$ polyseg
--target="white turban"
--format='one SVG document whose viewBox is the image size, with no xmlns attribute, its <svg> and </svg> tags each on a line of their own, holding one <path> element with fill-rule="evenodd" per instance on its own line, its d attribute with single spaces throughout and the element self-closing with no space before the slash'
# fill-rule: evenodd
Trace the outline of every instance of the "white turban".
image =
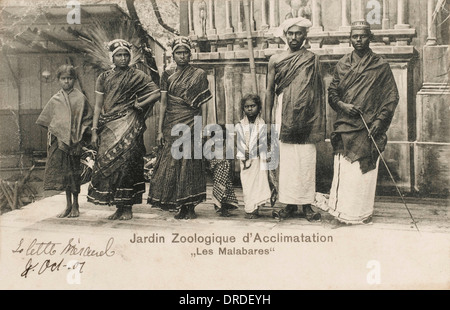
<svg viewBox="0 0 450 310">
<path fill-rule="evenodd" d="M 274 35 L 275 37 L 279 37 L 286 41 L 285 36 L 286 32 L 293 26 L 298 26 L 304 28 L 310 28 L 312 25 L 311 21 L 303 17 L 298 17 L 296 18 L 291 18 L 287 19 L 274 31 Z"/>
</svg>

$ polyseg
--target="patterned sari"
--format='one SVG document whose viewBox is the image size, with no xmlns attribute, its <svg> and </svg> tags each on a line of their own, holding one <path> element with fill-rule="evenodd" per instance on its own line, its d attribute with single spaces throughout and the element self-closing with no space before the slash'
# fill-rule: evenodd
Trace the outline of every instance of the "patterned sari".
<svg viewBox="0 0 450 310">
<path fill-rule="evenodd" d="M 153 177 L 150 183 L 150 189 L 148 203 L 164 209 L 174 209 L 187 204 L 196 205 L 206 199 L 206 187 L 205 164 L 203 159 L 194 159 L 193 153 L 194 149 L 194 116 L 201 116 L 201 105 L 210 100 L 212 96 L 209 90 L 207 76 L 203 70 L 188 66 L 181 71 L 177 72 L 173 69 L 163 72 L 161 80 L 161 92 L 167 92 L 167 105 L 165 115 L 163 132 L 166 142 L 159 155 L 156 163 Z M 192 160 L 184 158 L 176 159 L 172 156 L 171 149 L 173 144 L 179 137 L 171 137 L 171 129 L 177 124 L 183 124 L 190 127 Z"/>
<path fill-rule="evenodd" d="M 143 135 L 146 128 L 145 121 L 145 113 L 153 107 L 148 107 L 143 111 L 139 111 L 133 108 L 135 101 L 141 102 L 160 90 L 147 74 L 133 68 L 129 68 L 125 71 L 112 69 L 101 74 L 97 81 L 96 92 L 104 94 L 104 113 L 100 116 L 98 125 L 99 147 L 96 162 L 94 166 L 88 192 L 88 201 L 98 204 L 117 204 L 130 205 L 142 203 L 142 194 L 145 190 L 144 165 L 145 148 L 143 139 Z"/>
</svg>

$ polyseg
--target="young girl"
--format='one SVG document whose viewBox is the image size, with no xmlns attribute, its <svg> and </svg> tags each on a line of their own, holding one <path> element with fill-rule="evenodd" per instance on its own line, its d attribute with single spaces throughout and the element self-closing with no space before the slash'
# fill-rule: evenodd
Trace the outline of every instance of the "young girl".
<svg viewBox="0 0 450 310">
<path fill-rule="evenodd" d="M 259 152 L 265 149 L 260 147 L 266 145 L 266 133 L 264 120 L 261 118 L 260 113 L 262 107 L 261 100 L 258 95 L 248 94 L 241 99 L 241 106 L 245 116 L 240 122 L 236 128 L 238 145 L 238 159 L 241 159 L 240 165 L 241 171 L 240 175 L 243 190 L 246 218 L 251 219 L 255 219 L 259 217 L 259 207 L 270 201 L 271 193 L 268 180 L 268 172 L 265 166 L 265 154 Z"/>
<path fill-rule="evenodd" d="M 48 129 L 48 137 L 47 160 L 44 178 L 44 190 L 65 190 L 67 204 L 65 210 L 57 217 L 79 217 L 78 195 L 80 191 L 81 176 L 80 159 L 82 148 L 81 142 L 86 131 L 91 125 L 93 111 L 86 98 L 81 91 L 73 88 L 77 77 L 74 67 L 70 65 L 62 65 L 58 70 L 56 76 L 59 82 L 61 89 L 48 102 L 41 113 L 36 123 Z"/>
<path fill-rule="evenodd" d="M 238 208 L 238 201 L 235 194 L 232 178 L 232 167 L 231 160 L 226 158 L 226 147 L 223 147 L 222 159 L 216 158 L 209 161 L 210 169 L 212 173 L 213 180 L 212 197 L 215 209 L 219 216 L 226 217 L 232 216 L 231 215 L 230 211 Z M 226 127 L 221 124 L 223 135 L 226 136 Z"/>
</svg>

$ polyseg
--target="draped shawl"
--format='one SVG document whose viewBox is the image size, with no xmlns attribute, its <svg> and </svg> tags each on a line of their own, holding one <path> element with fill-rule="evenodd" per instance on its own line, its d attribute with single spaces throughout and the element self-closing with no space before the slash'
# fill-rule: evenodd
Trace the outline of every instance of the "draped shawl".
<svg viewBox="0 0 450 310">
<path fill-rule="evenodd" d="M 171 137 L 170 133 L 173 127 L 177 124 L 185 124 L 191 127 L 194 125 L 194 116 L 201 116 L 201 105 L 205 103 L 213 97 L 208 87 L 208 82 L 206 72 L 201 69 L 188 65 L 181 71 L 176 71 L 173 69 L 167 70 L 162 74 L 161 83 L 161 91 L 167 91 L 168 101 L 166 112 L 164 127 L 163 132 L 168 139 L 176 140 L 179 137 Z M 191 129 L 193 135 L 194 133 Z"/>
<path fill-rule="evenodd" d="M 203 70 L 189 65 L 179 72 L 171 69 L 164 71 L 161 78 L 161 92 L 167 92 L 167 105 L 165 114 L 163 131 L 166 141 L 156 161 L 154 173 L 150 185 L 150 193 L 148 199 L 148 203 L 165 208 L 173 208 L 190 203 L 195 205 L 206 199 L 206 180 L 203 159 L 176 159 L 172 156 L 171 149 L 174 141 L 180 138 L 177 136 L 171 137 L 171 130 L 175 125 L 182 124 L 189 126 L 191 133 L 191 151 L 194 152 L 193 142 L 194 130 L 194 116 L 201 116 L 201 105 L 205 103 L 212 98 L 208 85 L 207 75 Z"/>
<path fill-rule="evenodd" d="M 352 162 L 359 161 L 363 174 L 374 169 L 379 155 L 371 140 L 360 116 L 352 117 L 341 111 L 338 106 L 339 101 L 355 105 L 363 112 L 364 118 L 370 127 L 375 120 L 380 120 L 382 125 L 382 132 L 374 137 L 380 150 L 384 151 L 387 141 L 386 131 L 389 127 L 399 100 L 397 85 L 389 65 L 383 58 L 370 50 L 358 61 L 353 53 L 345 55 L 338 63 L 336 67 L 333 80 L 328 90 L 329 94 L 329 104 L 337 113 L 337 118 L 334 124 L 334 130 L 331 136 L 331 140 L 335 153 L 340 153 Z"/>
<path fill-rule="evenodd" d="M 138 137 L 142 135 L 146 128 L 145 123 L 145 116 L 147 111 L 153 107 L 149 106 L 143 111 L 138 111 L 133 108 L 136 101 L 141 102 L 159 91 L 159 89 L 149 76 L 137 69 L 129 68 L 125 70 L 112 69 L 105 72 L 100 75 L 97 80 L 96 92 L 104 94 L 104 103 L 103 107 L 104 111 L 99 118 L 99 135 L 100 143 L 95 168 L 93 172 L 93 178 L 101 173 L 105 178 L 121 168 L 122 164 L 130 158 L 134 152 L 145 152 L 140 144 Z"/>
<path fill-rule="evenodd" d="M 58 147 L 62 150 L 67 152 L 70 146 L 78 144 L 81 140 L 86 129 L 91 126 L 92 120 L 93 110 L 84 94 L 77 89 L 74 89 L 68 93 L 61 89 L 49 101 L 45 106 L 38 118 L 35 124 L 48 128 L 48 132 L 58 138 Z"/>
<path fill-rule="evenodd" d="M 325 102 L 323 96 L 323 85 L 320 73 L 320 63 L 318 57 L 313 53 L 303 48 L 298 51 L 290 54 L 276 64 L 275 72 L 276 94 L 279 95 L 283 94 L 282 103 L 282 122 L 280 132 L 280 141 L 285 143 L 298 144 L 316 143 L 325 140 L 326 119 L 325 116 Z"/>
</svg>

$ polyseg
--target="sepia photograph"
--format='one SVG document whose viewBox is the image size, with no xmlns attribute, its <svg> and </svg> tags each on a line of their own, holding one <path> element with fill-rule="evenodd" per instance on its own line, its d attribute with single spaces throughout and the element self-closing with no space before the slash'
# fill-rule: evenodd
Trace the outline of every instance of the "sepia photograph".
<svg viewBox="0 0 450 310">
<path fill-rule="evenodd" d="M 0 0 L 0 290 L 168 290 L 180 293 L 170 300 L 174 305 L 276 305 L 275 290 L 450 290 L 450 223 L 448 219 L 450 175 L 450 57 L 450 5 L 446 0 L 11 0 Z M 209 290 L 219 292 L 214 297 L 200 293 Z"/>
</svg>

